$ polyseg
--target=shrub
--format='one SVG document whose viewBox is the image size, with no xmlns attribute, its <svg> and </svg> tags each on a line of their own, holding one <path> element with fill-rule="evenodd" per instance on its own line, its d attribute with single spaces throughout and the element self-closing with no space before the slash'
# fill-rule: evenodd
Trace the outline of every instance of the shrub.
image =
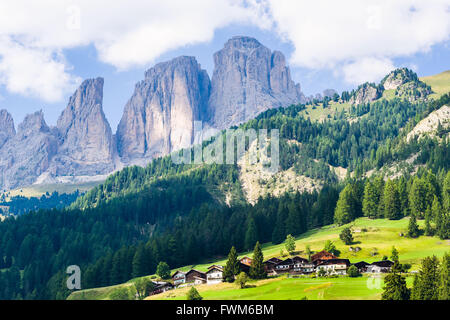
<svg viewBox="0 0 450 320">
<path fill-rule="evenodd" d="M 202 300 L 203 298 L 199 293 L 195 287 L 191 287 L 191 288 L 188 292 L 187 296 L 187 300 Z"/>
<path fill-rule="evenodd" d="M 352 266 L 351 265 L 347 271 L 348 276 L 351 277 L 359 277 L 361 275 L 357 267 L 353 265 Z"/>
<path fill-rule="evenodd" d="M 247 274 L 245 272 L 241 272 L 236 278 L 235 282 L 238 283 L 241 289 L 245 288 L 245 286 L 248 280 Z"/>
</svg>

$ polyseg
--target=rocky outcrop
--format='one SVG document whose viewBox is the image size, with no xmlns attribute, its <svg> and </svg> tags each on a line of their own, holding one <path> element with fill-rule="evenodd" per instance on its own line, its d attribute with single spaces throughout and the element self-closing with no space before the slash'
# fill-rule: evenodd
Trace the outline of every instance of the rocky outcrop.
<svg viewBox="0 0 450 320">
<path fill-rule="evenodd" d="M 0 187 L 3 189 L 9 189 L 21 186 L 32 184 L 38 176 L 47 170 L 50 164 L 52 157 L 57 153 L 57 140 L 52 131 L 45 122 L 42 110 L 31 115 L 26 116 L 23 122 L 19 125 L 17 134 L 6 142 L 0 150 Z"/>
<path fill-rule="evenodd" d="M 206 109 L 210 86 L 210 81 L 206 71 L 202 69 L 194 57 L 182 56 L 167 62 L 157 64 L 146 72 L 144 80 L 136 84 L 135 91 L 125 107 L 124 113 L 117 130 L 117 145 L 119 154 L 125 163 L 133 162 L 133 160 L 154 158 L 191 145 L 194 138 L 194 121 L 206 118 Z"/>
<path fill-rule="evenodd" d="M 367 103 L 375 100 L 381 97 L 382 93 L 382 91 L 374 84 L 370 83 L 366 83 L 364 84 L 359 86 L 358 88 L 353 94 L 349 101 L 352 104 L 359 105 L 357 104 Z"/>
<path fill-rule="evenodd" d="M 8 110 L 0 110 L 0 148 L 5 144 L 7 140 L 11 139 L 15 134 L 14 122 L 12 117 L 9 112 L 6 111 Z"/>
<path fill-rule="evenodd" d="M 57 131 L 59 139 L 58 155 L 53 159 L 50 171 L 52 175 L 92 175 L 105 174 L 111 172 L 114 168 L 113 159 L 114 153 L 114 149 L 111 129 L 103 111 L 102 105 L 104 80 L 100 78 L 85 80 L 70 98 L 68 105 L 59 118 L 57 124 Z"/>
<path fill-rule="evenodd" d="M 382 87 L 383 86 L 384 90 L 389 90 L 396 89 L 400 86 L 408 82 L 414 81 L 419 81 L 417 74 L 410 70 L 406 68 L 401 68 L 395 70 L 391 72 L 386 76 L 384 78 L 381 82 Z"/>
<path fill-rule="evenodd" d="M 426 117 L 417 124 L 408 134 L 406 140 L 408 142 L 416 136 L 419 140 L 425 136 L 434 137 L 438 136 L 440 139 L 444 138 L 448 138 L 450 135 L 449 128 L 450 130 L 450 106 L 445 105 L 440 108 L 432 112 Z"/>
<path fill-rule="evenodd" d="M 224 48 L 214 54 L 215 67 L 211 82 L 211 93 L 208 108 L 208 119 L 210 124 L 220 130 L 246 121 L 254 117 L 261 112 L 273 107 L 285 106 L 303 101 L 304 97 L 300 90 L 300 86 L 295 84 L 291 79 L 290 70 L 286 65 L 284 55 L 278 51 L 272 52 L 255 39 L 248 37 L 234 37 L 225 44 Z"/>
</svg>

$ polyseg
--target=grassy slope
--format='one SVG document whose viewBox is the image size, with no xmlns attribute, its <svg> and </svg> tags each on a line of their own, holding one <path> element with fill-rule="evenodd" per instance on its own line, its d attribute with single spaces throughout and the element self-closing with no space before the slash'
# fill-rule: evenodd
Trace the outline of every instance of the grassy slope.
<svg viewBox="0 0 450 320">
<path fill-rule="evenodd" d="M 359 218 L 351 224 L 354 230 L 366 228 L 367 232 L 354 232 L 355 245 L 363 249 L 357 253 L 349 252 L 348 247 L 339 238 L 339 233 L 345 226 L 337 227 L 333 225 L 310 231 L 296 238 L 297 249 L 302 256 L 306 245 L 309 245 L 314 252 L 322 249 L 326 240 L 332 240 L 341 252 L 340 258 L 349 258 L 351 262 L 363 261 L 372 262 L 381 259 L 383 255 L 390 256 L 391 250 L 394 245 L 399 252 L 401 263 L 409 263 L 413 265 L 412 270 L 417 270 L 421 259 L 427 256 L 434 255 L 441 257 L 445 252 L 450 250 L 449 241 L 443 241 L 435 237 L 428 237 L 422 236 L 416 240 L 402 237 L 398 234 L 407 230 L 408 218 L 396 221 L 391 221 L 383 219 L 373 220 L 365 218 Z M 377 289 L 370 289 L 367 285 L 368 279 L 364 277 L 355 279 L 345 278 L 319 279 L 300 278 L 296 279 L 281 278 L 260 281 L 252 283 L 257 287 L 240 290 L 233 284 L 224 284 L 199 286 L 199 290 L 206 299 L 300 299 L 305 296 L 311 299 L 378 299 L 380 294 L 382 285 Z M 68 299 L 106 299 L 113 287 L 105 287 L 75 292 Z M 182 267 L 178 270 L 188 270 L 192 268 L 204 271 L 212 264 L 219 264 L 224 265 L 226 261 L 224 257 L 209 260 L 202 264 Z M 186 288 L 181 288 L 151 298 L 157 299 L 184 299 Z M 263 252 L 266 259 L 278 255 L 284 244 L 274 245 L 268 243 L 263 245 Z M 379 254 L 375 256 L 371 256 L 372 249 L 376 247 Z M 240 256 L 247 255 L 251 256 L 251 252 L 244 252 Z M 423 226 L 423 221 L 419 221 L 419 225 Z"/>
<path fill-rule="evenodd" d="M 431 86 L 433 91 L 433 92 L 436 92 L 430 96 L 433 98 L 438 98 L 442 95 L 448 92 L 450 92 L 450 70 L 431 76 L 421 77 L 420 80 Z"/>
<path fill-rule="evenodd" d="M 66 193 L 74 193 L 77 189 L 81 192 L 85 192 L 98 185 L 104 181 L 96 181 L 94 182 L 90 182 L 75 184 L 63 184 L 65 183 L 57 184 L 50 184 L 34 185 L 27 187 L 20 188 L 11 190 L 4 193 L 9 194 L 7 200 L 11 197 L 17 196 L 30 197 L 39 197 L 47 192 L 52 193 L 56 191 L 61 194 Z"/>
</svg>

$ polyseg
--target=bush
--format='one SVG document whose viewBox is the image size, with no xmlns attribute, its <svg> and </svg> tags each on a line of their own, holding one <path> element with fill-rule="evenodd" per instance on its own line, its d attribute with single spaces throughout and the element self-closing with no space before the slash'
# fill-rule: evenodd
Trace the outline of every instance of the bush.
<svg viewBox="0 0 450 320">
<path fill-rule="evenodd" d="M 352 266 L 351 265 L 347 271 L 348 276 L 351 277 L 359 277 L 361 275 L 357 267 L 353 265 Z"/>
<path fill-rule="evenodd" d="M 353 236 L 350 228 L 348 227 L 343 229 L 339 236 L 342 241 L 347 245 L 349 245 L 353 243 Z"/>
<path fill-rule="evenodd" d="M 203 298 L 199 293 L 195 287 L 191 287 L 191 288 L 188 292 L 187 296 L 187 300 L 202 300 Z"/>
<path fill-rule="evenodd" d="M 247 274 L 245 272 L 241 272 L 236 278 L 235 282 L 238 283 L 241 289 L 245 288 L 245 286 L 248 280 Z"/>
</svg>

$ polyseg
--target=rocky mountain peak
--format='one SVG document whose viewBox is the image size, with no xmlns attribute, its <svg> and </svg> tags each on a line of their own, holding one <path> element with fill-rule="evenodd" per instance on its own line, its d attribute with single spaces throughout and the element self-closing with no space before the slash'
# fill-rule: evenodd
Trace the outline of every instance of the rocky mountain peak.
<svg viewBox="0 0 450 320">
<path fill-rule="evenodd" d="M 194 137 L 194 121 L 205 118 L 206 107 L 210 88 L 210 81 L 207 72 L 203 70 L 194 57 L 182 56 L 166 62 L 159 63 L 145 73 L 145 79 L 136 85 L 135 91 L 125 107 L 124 113 L 117 130 L 117 145 L 119 154 L 126 163 L 140 158 L 151 158 L 163 155 L 175 150 L 192 145 Z"/>
<path fill-rule="evenodd" d="M 273 52 L 254 38 L 238 36 L 227 41 L 222 49 L 214 54 L 214 61 L 215 65 L 211 85 L 211 94 L 209 99 L 208 112 L 210 123 L 217 128 L 221 129 L 244 122 L 254 117 L 258 114 L 270 108 L 283 106 L 304 101 L 304 97 L 300 91 L 300 87 L 292 81 L 289 68 L 285 65 L 285 56 L 279 51 Z"/>
<path fill-rule="evenodd" d="M 31 114 L 27 115 L 24 119 L 22 123 L 20 123 L 18 127 L 17 136 L 22 137 L 20 138 L 25 138 L 30 135 L 40 133 L 46 133 L 50 132 L 50 129 L 46 123 L 44 117 L 42 110 L 41 110 Z"/>
<path fill-rule="evenodd" d="M 358 88 L 353 94 L 349 101 L 352 104 L 356 104 L 356 105 L 365 103 L 373 101 L 381 97 L 383 91 L 379 89 L 379 87 L 372 83 L 363 83 L 365 84 L 359 86 Z"/>
<path fill-rule="evenodd" d="M 407 68 L 400 68 L 390 72 L 389 74 L 385 76 L 381 83 L 385 90 L 396 89 L 400 86 L 408 82 L 414 81 L 418 81 L 418 78 L 416 73 L 411 70 Z"/>
<path fill-rule="evenodd" d="M 3 109 L 4 110 L 0 110 L 0 148 L 3 146 L 5 142 L 14 136 L 16 132 L 15 131 L 14 123 L 13 119 L 11 115 L 8 111 Z"/>
<path fill-rule="evenodd" d="M 57 167 L 59 174 L 72 174 L 77 171 L 86 174 L 104 174 L 113 171 L 113 159 L 114 149 L 111 129 L 103 111 L 102 105 L 103 95 L 103 86 L 104 82 L 103 78 L 90 79 L 85 80 L 70 98 L 67 107 L 62 113 L 57 122 L 60 144 L 57 158 L 56 156 L 52 164 Z"/>
</svg>

